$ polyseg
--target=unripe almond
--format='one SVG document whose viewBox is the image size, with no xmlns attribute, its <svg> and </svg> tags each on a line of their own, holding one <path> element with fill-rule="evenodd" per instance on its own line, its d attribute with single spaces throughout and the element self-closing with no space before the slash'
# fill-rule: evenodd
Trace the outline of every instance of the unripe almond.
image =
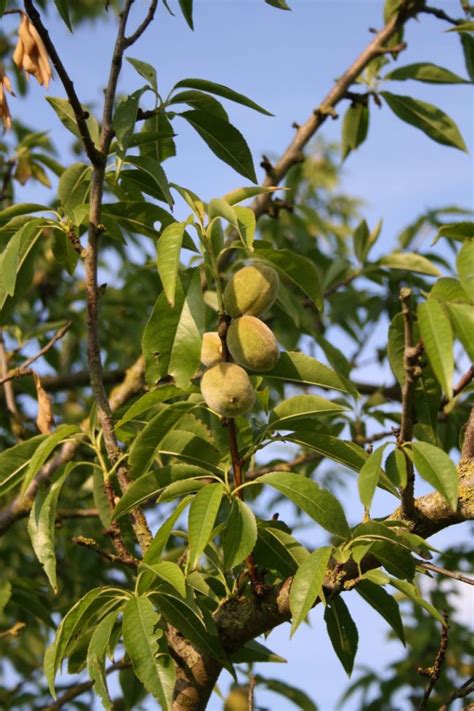
<svg viewBox="0 0 474 711">
<path fill-rule="evenodd" d="M 222 416 L 233 418 L 244 414 L 253 408 L 255 401 L 255 391 L 246 372 L 240 366 L 233 363 L 220 363 L 206 370 L 201 379 L 201 391 L 205 401 L 210 408 Z"/>
<path fill-rule="evenodd" d="M 217 332 L 205 332 L 203 336 L 201 351 L 201 361 L 207 368 L 223 361 L 222 348 L 222 342 Z"/>
<path fill-rule="evenodd" d="M 253 265 L 244 267 L 235 273 L 224 290 L 223 299 L 226 313 L 235 318 L 246 314 L 256 316 L 263 314 L 275 301 L 279 285 L 279 278 L 277 272 L 269 266 L 257 263 Z"/>
<path fill-rule="evenodd" d="M 280 355 L 278 343 L 273 333 L 264 322 L 253 316 L 246 315 L 234 320 L 228 329 L 226 338 L 227 346 L 232 357 L 237 363 L 248 370 L 257 371 L 266 371 L 272 369 L 278 360 Z"/>
</svg>

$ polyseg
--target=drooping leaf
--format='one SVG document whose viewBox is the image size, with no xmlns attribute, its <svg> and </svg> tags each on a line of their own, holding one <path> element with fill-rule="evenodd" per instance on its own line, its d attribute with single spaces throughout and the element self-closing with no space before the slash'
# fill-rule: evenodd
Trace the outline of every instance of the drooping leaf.
<svg viewBox="0 0 474 711">
<path fill-rule="evenodd" d="M 279 429 L 292 429 L 293 422 L 303 418 L 324 416 L 327 415 L 336 415 L 339 413 L 344 412 L 346 408 L 336 403 L 316 395 L 297 395 L 277 403 L 271 414 L 268 429 L 274 430 Z"/>
<path fill-rule="evenodd" d="M 282 493 L 324 528 L 334 534 L 344 538 L 349 535 L 349 529 L 343 508 L 335 496 L 328 491 L 319 487 L 317 483 L 301 475 L 288 472 L 272 472 L 259 477 L 258 483 L 266 483 Z"/>
<path fill-rule="evenodd" d="M 387 621 L 399 638 L 402 643 L 405 644 L 404 630 L 400 614 L 399 606 L 395 599 L 390 595 L 380 586 L 368 580 L 361 580 L 358 584 L 355 589 L 368 604 L 372 607 Z"/>
<path fill-rule="evenodd" d="M 275 379 L 334 389 L 342 392 L 357 393 L 348 380 L 321 362 L 303 353 L 294 351 L 282 352 L 278 361 L 275 367 L 269 371 L 264 372 L 265 377 Z"/>
<path fill-rule="evenodd" d="M 255 640 L 251 640 L 238 650 L 230 654 L 231 661 L 235 663 L 258 663 L 262 662 L 285 663 L 288 661 Z"/>
<path fill-rule="evenodd" d="M 176 386 L 184 388 L 188 387 L 190 378 L 194 375 L 198 368 L 200 360 L 202 335 L 205 329 L 205 309 L 200 282 L 199 270 L 195 269 L 192 273 L 179 274 L 176 284 L 175 305 L 171 309 L 163 293 L 159 296 L 144 331 L 142 344 L 147 368 L 147 381 L 152 382 L 167 375 L 173 376 Z"/>
<path fill-rule="evenodd" d="M 41 218 L 35 218 L 30 220 L 16 231 L 9 241 L 6 247 L 0 255 L 0 311 L 4 308 L 7 298 L 14 295 L 17 285 L 17 278 L 28 257 L 33 251 L 47 224 L 47 221 Z"/>
<path fill-rule="evenodd" d="M 224 491 L 223 484 L 218 483 L 208 485 L 197 493 L 192 502 L 189 510 L 188 527 L 189 542 L 188 569 L 192 570 L 198 563 L 200 558 L 210 539 L 215 523 Z"/>
<path fill-rule="evenodd" d="M 288 683 L 278 679 L 263 677 L 256 675 L 255 678 L 258 685 L 266 687 L 270 691 L 280 696 L 289 701 L 302 711 L 318 711 L 317 707 L 307 694 L 299 688 L 293 686 Z M 282 9 L 291 9 L 285 6 L 286 4 L 285 0 L 264 0 L 269 4 Z"/>
<path fill-rule="evenodd" d="M 222 535 L 222 544 L 224 555 L 224 569 L 229 570 L 243 562 L 247 556 L 251 553 L 257 540 L 257 527 L 255 516 L 250 508 L 242 501 L 239 498 L 235 497 L 233 502 L 229 519 Z"/>
<path fill-rule="evenodd" d="M 463 50 L 464 58 L 466 69 L 471 80 L 474 81 L 474 37 L 467 33 L 461 33 L 460 36 L 461 45 Z"/>
<path fill-rule="evenodd" d="M 361 102 L 354 102 L 348 108 L 344 117 L 342 131 L 342 142 L 341 149 L 342 159 L 345 160 L 351 151 L 359 147 L 365 140 L 367 136 L 369 124 L 369 107 Z"/>
<path fill-rule="evenodd" d="M 109 695 L 106 679 L 105 668 L 105 660 L 111 635 L 119 613 L 119 610 L 114 610 L 103 618 L 94 630 L 91 637 L 87 652 L 87 666 L 90 678 L 94 683 L 94 691 L 100 698 L 104 707 L 107 711 L 111 711 L 112 707 L 112 702 Z"/>
<path fill-rule="evenodd" d="M 0 496 L 2 496 L 19 483 L 26 474 L 28 464 L 35 451 L 46 438 L 46 435 L 38 435 L 23 442 L 21 442 L 7 449 L 0 453 Z"/>
<path fill-rule="evenodd" d="M 367 511 L 370 510 L 373 497 L 382 471 L 381 466 L 382 458 L 386 445 L 382 445 L 373 451 L 363 465 L 360 471 L 358 481 L 359 496 L 362 504 Z"/>
<path fill-rule="evenodd" d="M 159 190 L 163 195 L 169 207 L 173 208 L 174 201 L 170 191 L 169 183 L 166 175 L 160 163 L 152 157 L 147 155 L 141 156 L 127 156 L 126 162 L 136 166 L 153 180 L 156 184 Z"/>
<path fill-rule="evenodd" d="M 133 666 L 134 672 L 149 693 L 158 700 L 164 711 L 171 711 L 173 690 L 175 681 L 175 668 L 170 656 L 160 650 L 159 638 L 155 630 L 160 617 L 154 608 L 149 598 L 145 596 L 131 598 L 126 604 L 123 614 L 123 634 L 124 644 Z"/>
<path fill-rule="evenodd" d="M 278 522 L 270 521 L 272 522 L 261 522 L 258 526 L 258 538 L 253 553 L 254 559 L 257 565 L 260 565 L 263 569 L 275 571 L 284 578 L 296 574 L 298 568 L 309 555 L 305 548 L 284 528 L 282 524 L 278 525 Z"/>
<path fill-rule="evenodd" d="M 291 9 L 287 3 L 286 0 L 265 0 L 266 4 L 282 10 L 290 11 Z"/>
<path fill-rule="evenodd" d="M 262 107 L 257 104 L 247 97 L 224 85 L 210 81 L 194 78 L 188 78 L 179 81 L 174 88 L 184 87 L 204 91 L 227 99 L 245 106 L 263 114 L 269 116 L 273 115 Z"/>
<path fill-rule="evenodd" d="M 155 535 L 153 540 L 144 557 L 142 562 L 152 565 L 159 562 L 163 551 L 167 543 L 176 522 L 192 499 L 191 497 L 186 497 L 181 501 L 160 527 Z"/>
<path fill-rule="evenodd" d="M 127 57 L 127 61 L 132 65 L 139 75 L 146 79 L 146 80 L 154 90 L 157 93 L 157 76 L 156 71 L 154 67 L 148 63 L 141 60 L 135 58 Z"/>
<path fill-rule="evenodd" d="M 161 234 L 157 244 L 157 266 L 165 294 L 169 304 L 173 307 L 175 303 L 176 282 L 178 273 L 180 255 L 185 227 L 187 223 L 179 222 L 168 225 Z"/>
<path fill-rule="evenodd" d="M 425 350 L 435 375 L 447 397 L 451 400 L 452 394 L 452 380 L 454 368 L 453 353 L 453 335 L 450 322 L 441 304 L 432 298 L 419 304 L 417 309 L 418 323 Z"/>
<path fill-rule="evenodd" d="M 456 467 L 448 455 L 440 448 L 426 442 L 412 442 L 411 446 L 415 466 L 421 476 L 445 497 L 452 509 L 456 510 L 458 494 L 458 479 Z"/>
<path fill-rule="evenodd" d="M 58 188 L 58 196 L 66 213 L 71 217 L 74 209 L 86 202 L 89 194 L 92 171 L 91 167 L 83 163 L 78 162 L 72 165 L 64 171 L 59 181 Z"/>
<path fill-rule="evenodd" d="M 426 610 L 436 619 L 444 625 L 445 623 L 444 619 L 442 616 L 434 606 L 422 597 L 415 585 L 405 580 L 401 580 L 397 578 L 390 578 L 389 583 L 418 605 Z"/>
<path fill-rule="evenodd" d="M 12 591 L 10 582 L 6 580 L 2 580 L 0 583 L 0 615 L 2 615 L 4 609 L 11 597 Z"/>
<path fill-rule="evenodd" d="M 149 571 L 156 577 L 165 582 L 175 589 L 181 597 L 186 598 L 186 582 L 184 574 L 180 567 L 176 563 L 169 561 L 161 561 L 150 566 L 144 562 L 139 566 L 144 570 Z"/>
<path fill-rule="evenodd" d="M 69 10 L 69 0 L 54 0 L 57 9 L 61 17 L 68 28 L 72 33 L 73 29 L 71 23 L 70 15 Z"/>
<path fill-rule="evenodd" d="M 329 637 L 334 649 L 346 672 L 350 676 L 353 669 L 354 661 L 358 646 L 358 633 L 357 628 L 349 611 L 345 603 L 339 595 L 331 600 L 325 610 L 325 620 Z"/>
<path fill-rule="evenodd" d="M 451 320 L 453 324 L 455 333 L 463 345 L 471 361 L 474 362 L 474 310 L 472 305 L 455 303 L 447 303 L 446 306 Z"/>
<path fill-rule="evenodd" d="M 445 224 L 438 228 L 438 237 L 442 236 L 461 241 L 463 241 L 474 238 L 474 222 L 468 221 L 463 221 L 461 222 Z"/>
<path fill-rule="evenodd" d="M 446 145 L 457 148 L 463 151 L 467 151 L 466 146 L 457 126 L 453 120 L 439 108 L 426 102 L 406 96 L 396 95 L 385 91 L 380 93 L 387 103 L 391 110 L 402 120 L 412 125 L 421 130 L 434 141 Z"/>
<path fill-rule="evenodd" d="M 317 598 L 322 595 L 322 587 L 327 568 L 333 549 L 330 545 L 315 550 L 299 567 L 293 580 L 290 590 L 290 608 L 292 615 L 292 621 L 291 634 L 294 634 L 297 628 L 304 620 Z"/>
<path fill-rule="evenodd" d="M 241 133 L 231 124 L 211 114 L 198 110 L 190 110 L 180 114 L 197 132 L 215 155 L 239 173 L 256 184 L 257 180 L 251 154 L 247 144 Z"/>
<path fill-rule="evenodd" d="M 416 63 L 397 68 L 384 76 L 384 80 L 389 80 L 402 81 L 411 79 L 423 82 L 438 84 L 458 84 L 469 83 L 468 81 L 449 70 L 429 62 L 423 62 L 421 63 Z"/>
<path fill-rule="evenodd" d="M 465 241 L 457 256 L 456 262 L 459 278 L 464 289 L 470 301 L 474 302 L 474 239 L 470 239 Z"/>
<path fill-rule="evenodd" d="M 54 110 L 65 127 L 78 138 L 80 138 L 80 132 L 76 120 L 75 115 L 69 100 L 61 98 L 51 97 L 46 97 L 46 99 Z M 86 110 L 83 106 L 84 113 L 89 114 L 86 123 L 88 128 L 93 142 L 97 145 L 99 141 L 99 126 L 97 121 L 90 111 Z"/>
<path fill-rule="evenodd" d="M 185 19 L 191 30 L 194 30 L 193 21 L 193 0 L 178 0 L 182 13 Z"/>
<path fill-rule="evenodd" d="M 40 487 L 34 499 L 28 522 L 28 531 L 34 551 L 44 570 L 54 592 L 58 592 L 56 572 L 55 537 L 55 530 L 56 508 L 61 489 L 70 470 L 70 467 L 66 467 L 62 474 L 56 478 L 49 488 Z"/>
<path fill-rule="evenodd" d="M 351 441 L 342 440 L 335 436 L 323 434 L 313 430 L 303 429 L 298 429 L 295 433 L 288 436 L 288 438 L 319 453 L 322 457 L 327 457 L 344 465 L 358 472 L 367 459 L 367 454 L 363 448 Z"/>
<path fill-rule="evenodd" d="M 75 425 L 68 425 L 64 424 L 59 426 L 56 431 L 45 439 L 36 450 L 32 457 L 22 485 L 21 493 L 24 493 L 35 476 L 57 446 L 66 440 L 76 435 L 81 433 L 81 429 Z"/>
</svg>

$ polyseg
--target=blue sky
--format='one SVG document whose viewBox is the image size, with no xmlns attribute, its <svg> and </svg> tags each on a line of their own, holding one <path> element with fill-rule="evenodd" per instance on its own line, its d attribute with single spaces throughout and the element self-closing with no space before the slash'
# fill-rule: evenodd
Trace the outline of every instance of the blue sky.
<svg viewBox="0 0 474 711">
<path fill-rule="evenodd" d="M 161 5 L 154 25 L 129 55 L 150 62 L 157 68 L 160 91 L 165 95 L 174 83 L 185 77 L 200 77 L 223 83 L 246 94 L 274 113 L 272 119 L 235 105 L 228 105 L 230 118 L 248 140 L 260 178 L 264 176 L 258 166 L 262 154 L 278 157 L 292 138 L 291 123 L 304 121 L 327 93 L 332 84 L 370 40 L 369 27 L 380 27 L 383 3 L 379 0 L 289 0 L 293 12 L 281 12 L 258 0 L 195 0 L 195 33 L 191 32 L 178 12 L 172 18 Z M 384 217 L 381 248 L 394 244 L 396 234 L 426 208 L 451 204 L 472 208 L 473 186 L 471 156 L 435 143 L 414 128 L 398 121 L 386 106 L 381 111 L 372 106 L 369 138 L 361 149 L 349 157 L 344 168 L 343 189 L 366 200 L 364 215 L 371 226 Z M 288 624 L 271 633 L 267 644 L 288 659 L 289 665 L 262 665 L 261 672 L 303 687 L 317 702 L 321 711 L 332 711 L 348 681 L 327 640 L 320 608 L 311 614 L 311 625 L 300 628 L 290 645 Z M 82 101 L 98 104 L 104 87 L 113 38 L 113 24 L 85 26 L 71 36 L 60 20 L 47 23 L 54 41 L 69 70 Z M 216 158 L 189 127 L 182 121 L 176 122 L 178 155 L 164 164 L 169 179 L 189 187 L 207 200 L 246 182 Z M 409 49 L 400 56 L 398 65 L 430 60 L 466 77 L 459 39 L 454 33 L 444 33 L 448 25 L 425 15 L 419 22 L 410 22 L 406 35 Z M 401 82 L 390 85 L 390 91 L 419 98 L 438 105 L 456 121 L 471 152 L 473 147 L 472 90 L 465 86 L 437 86 L 412 82 Z M 385 625 L 354 593 L 345 597 L 359 626 L 360 644 L 357 663 L 383 665 L 395 655 L 402 655 L 401 644 L 385 642 Z M 58 124 L 53 111 L 44 100 L 44 91 L 32 82 L 29 97 L 10 100 L 11 111 L 38 130 L 50 130 L 61 151 L 68 154 L 69 136 Z M 119 91 L 127 94 L 142 85 L 132 67 L 125 65 Z M 257 690 L 257 703 L 282 711 L 292 706 Z M 461 539 L 467 532 L 465 525 L 454 532 L 445 532 L 435 537 L 434 546 Z M 338 141 L 340 137 L 341 121 L 328 121 L 323 128 L 325 138 Z M 29 184 L 22 191 L 21 200 L 40 199 L 44 192 Z M 458 1 L 438 3 L 449 13 L 458 15 Z M 47 93 L 52 96 L 65 96 L 57 79 Z M 473 608 L 472 598 L 463 597 L 466 620 Z M 210 702 L 210 711 L 221 711 L 221 701 Z M 354 492 L 351 488 L 345 496 L 349 511 Z M 146 3 L 136 3 L 135 17 L 139 10 Z M 223 688 L 230 677 L 222 675 Z M 352 509 L 354 519 L 360 511 Z"/>
</svg>

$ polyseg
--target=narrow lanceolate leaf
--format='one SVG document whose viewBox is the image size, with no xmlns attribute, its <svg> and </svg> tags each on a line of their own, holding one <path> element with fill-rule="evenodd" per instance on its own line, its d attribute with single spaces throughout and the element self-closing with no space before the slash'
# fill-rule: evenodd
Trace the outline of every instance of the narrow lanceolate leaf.
<svg viewBox="0 0 474 711">
<path fill-rule="evenodd" d="M 417 309 L 418 323 L 426 354 L 436 377 L 447 397 L 452 399 L 452 380 L 454 367 L 453 354 L 453 334 L 449 319 L 440 303 L 433 299 L 429 299 L 425 302 L 419 304 Z"/>
<path fill-rule="evenodd" d="M 441 449 L 431 444 L 424 442 L 413 442 L 411 446 L 415 466 L 421 476 L 445 497 L 452 509 L 456 510 L 458 494 L 458 480 L 456 468 L 449 456 Z"/>
<path fill-rule="evenodd" d="M 186 595 L 186 580 L 183 572 L 179 566 L 175 563 L 170 561 L 161 561 L 153 565 L 149 565 L 146 563 L 142 563 L 140 567 L 141 570 L 146 570 L 152 573 L 153 577 L 157 578 L 165 582 L 176 590 L 180 596 L 184 598 Z"/>
<path fill-rule="evenodd" d="M 257 241 L 254 245 L 255 249 L 255 258 L 260 259 L 273 267 L 285 278 L 290 280 L 306 294 L 321 312 L 323 309 L 323 299 L 318 272 L 313 262 L 307 258 L 290 249 L 277 250 L 270 246 L 268 242 Z"/>
<path fill-rule="evenodd" d="M 80 138 L 80 132 L 76 120 L 73 108 L 67 99 L 52 97 L 46 97 L 46 99 L 50 105 L 54 110 L 65 127 L 77 137 Z M 94 116 L 83 106 L 84 113 L 90 114 L 86 121 L 87 125 L 93 141 L 97 146 L 99 139 L 99 128 L 98 123 Z"/>
<path fill-rule="evenodd" d="M 162 410 L 150 420 L 134 441 L 130 451 L 129 462 L 133 477 L 136 478 L 145 473 L 152 463 L 161 441 L 164 437 L 192 407 L 192 403 L 186 402 L 179 402 L 169 406 Z"/>
<path fill-rule="evenodd" d="M 368 580 L 363 580 L 359 582 L 355 589 L 367 603 L 373 607 L 387 622 L 392 628 L 400 640 L 405 645 L 404 631 L 400 613 L 399 606 L 395 599 L 390 595 L 380 586 Z"/>
<path fill-rule="evenodd" d="M 172 531 L 177 521 L 185 509 L 189 504 L 191 500 L 191 497 L 186 497 L 180 502 L 172 513 L 168 517 L 158 530 L 150 546 L 146 552 L 142 562 L 152 565 L 160 561 L 161 555 L 166 546 Z"/>
<path fill-rule="evenodd" d="M 163 711 L 170 711 L 175 680 L 175 671 L 173 662 L 168 654 L 159 653 L 158 636 L 155 629 L 160 617 L 147 596 L 131 598 L 125 606 L 123 616 L 123 638 L 125 647 L 133 666 L 134 672 L 145 688 L 161 704 Z"/>
<path fill-rule="evenodd" d="M 464 243 L 459 252 L 456 261 L 459 278 L 464 289 L 470 301 L 474 301 L 474 239 L 470 239 Z"/>
<path fill-rule="evenodd" d="M 147 382 L 154 382 L 160 378 L 169 375 L 173 377 L 176 385 L 185 388 L 189 386 L 189 381 L 198 369 L 200 358 L 202 335 L 205 329 L 205 309 L 200 282 L 199 268 L 190 273 L 179 274 L 176 282 L 175 303 L 174 307 L 170 307 L 164 293 L 159 296 L 144 331 L 142 345 L 146 363 Z"/>
<path fill-rule="evenodd" d="M 178 0 L 181 11 L 185 19 L 191 30 L 194 30 L 193 21 L 193 0 Z"/>
<path fill-rule="evenodd" d="M 353 442 L 340 439 L 331 435 L 321 434 L 313 429 L 299 429 L 287 438 L 317 452 L 323 457 L 327 457 L 356 471 L 359 472 L 361 468 L 367 459 L 367 454 L 363 448 Z"/>
<path fill-rule="evenodd" d="M 396 578 L 390 578 L 389 583 L 418 605 L 426 610 L 443 625 L 447 624 L 444 619 L 437 609 L 427 601 L 423 599 L 415 585 L 405 580 L 401 580 Z"/>
<path fill-rule="evenodd" d="M 127 61 L 132 65 L 139 75 L 146 79 L 153 88 L 156 93 L 157 90 L 157 76 L 156 71 L 154 67 L 148 63 L 131 57 L 126 57 Z"/>
<path fill-rule="evenodd" d="M 22 493 L 24 493 L 37 473 L 57 446 L 64 441 L 77 434 L 81 433 L 81 429 L 75 425 L 61 425 L 55 432 L 44 440 L 36 450 L 31 460 L 22 485 Z"/>
<path fill-rule="evenodd" d="M 453 120 L 439 108 L 423 101 L 406 96 L 397 95 L 387 92 L 381 92 L 381 96 L 383 97 L 390 108 L 400 119 L 412 125 L 421 130 L 434 141 L 446 145 L 457 148 L 463 151 L 467 151 L 466 146 L 457 126 Z"/>
<path fill-rule="evenodd" d="M 272 187 L 253 186 L 248 187 L 238 188 L 224 195 L 223 199 L 232 206 L 247 199 L 255 197 L 259 195 L 283 189 L 282 188 L 271 186 Z M 0 222 L 3 213 L 0 211 Z"/>
<path fill-rule="evenodd" d="M 253 245 L 254 241 L 256 228 L 256 218 L 254 210 L 248 207 L 236 206 L 234 209 L 237 216 L 238 226 L 238 231 L 241 237 L 243 243 L 250 253 L 254 251 Z"/>
<path fill-rule="evenodd" d="M 174 201 L 171 194 L 168 180 L 160 162 L 149 156 L 127 156 L 127 163 L 130 163 L 136 166 L 147 175 L 155 182 L 158 189 L 160 190 L 169 206 L 172 208 Z"/>
<path fill-rule="evenodd" d="M 87 664 L 89 675 L 94 684 L 94 691 L 100 698 L 105 709 L 108 711 L 112 710 L 112 702 L 109 695 L 106 679 L 105 668 L 105 660 L 111 635 L 119 613 L 116 609 L 104 617 L 104 618 L 95 628 L 92 634 L 88 648 L 87 655 Z"/>
<path fill-rule="evenodd" d="M 56 572 L 55 539 L 55 529 L 56 507 L 61 488 L 68 474 L 69 469 L 68 468 L 60 475 L 48 489 L 41 487 L 35 497 L 28 521 L 28 531 L 34 551 L 46 574 L 54 592 L 58 592 Z"/>
<path fill-rule="evenodd" d="M 19 483 L 26 474 L 29 461 L 36 450 L 42 442 L 46 439 L 46 435 L 38 435 L 7 449 L 0 453 L 0 496 L 2 496 Z"/>
<path fill-rule="evenodd" d="M 317 549 L 300 565 L 293 580 L 290 591 L 290 608 L 292 615 L 292 621 L 291 634 L 294 634 L 297 628 L 304 620 L 317 598 L 322 595 L 322 588 L 325 575 L 332 552 L 333 548 L 329 546 Z"/>
<path fill-rule="evenodd" d="M 32 251 L 47 225 L 47 221 L 41 218 L 35 218 L 30 220 L 15 232 L 0 255 L 0 312 L 4 306 L 8 296 L 14 296 L 18 275 L 25 262 Z"/>
<path fill-rule="evenodd" d="M 354 395 L 358 393 L 351 385 L 348 380 L 321 362 L 303 353 L 294 351 L 282 352 L 276 365 L 272 370 L 264 372 L 265 377 L 292 382 L 296 382 L 309 385 L 317 385 L 321 387 L 331 388 L 343 392 L 349 392 Z"/>
<path fill-rule="evenodd" d="M 179 266 L 179 262 L 184 232 L 186 223 L 181 222 L 172 223 L 165 228 L 161 234 L 157 244 L 157 267 L 168 303 L 173 307 L 175 304 L 175 299 L 176 283 Z"/>
<path fill-rule="evenodd" d="M 215 523 L 224 491 L 223 483 L 215 483 L 207 486 L 197 493 L 193 500 L 189 510 L 188 526 L 189 536 L 189 547 L 188 568 L 191 570 L 197 565 L 202 554 L 210 539 Z"/>
<path fill-rule="evenodd" d="M 180 114 L 197 132 L 215 155 L 226 163 L 239 173 L 253 182 L 258 183 L 252 157 L 247 144 L 241 133 L 231 124 L 211 114 L 197 110 L 191 110 Z"/>
<path fill-rule="evenodd" d="M 356 626 L 345 603 L 339 595 L 333 599 L 326 608 L 324 615 L 329 636 L 334 649 L 342 664 L 349 677 L 352 672 L 358 645 L 358 634 Z"/>
<path fill-rule="evenodd" d="M 474 81 L 474 37 L 467 33 L 463 33 L 460 35 L 461 45 L 463 50 L 464 58 L 466 69 L 471 81 Z"/>
<path fill-rule="evenodd" d="M 396 269 L 415 272 L 435 276 L 441 276 L 441 272 L 439 270 L 431 261 L 419 254 L 407 252 L 395 252 L 379 259 L 376 264 L 380 266 L 392 269 Z"/>
<path fill-rule="evenodd" d="M 390 72 L 384 76 L 384 80 L 389 80 L 402 81 L 411 79 L 427 83 L 444 84 L 455 84 L 470 83 L 470 82 L 447 69 L 434 64 L 426 62 L 427 63 L 416 63 L 400 67 Z"/>
<path fill-rule="evenodd" d="M 255 677 L 258 687 L 263 686 L 267 689 L 289 701 L 301 711 L 318 711 L 317 707 L 308 695 L 300 689 L 280 679 L 269 678 L 256 675 Z M 281 9 L 291 10 L 286 4 L 285 0 L 266 0 L 267 3 Z M 274 705 L 281 710 L 288 707 L 286 702 L 284 706 Z"/>
<path fill-rule="evenodd" d="M 438 237 L 442 236 L 460 241 L 463 241 L 474 238 L 474 222 L 470 221 L 464 221 L 460 222 L 446 224 L 441 226 L 438 231 Z"/>
<path fill-rule="evenodd" d="M 3 580 L 0 583 L 0 615 L 1 615 L 11 596 L 12 591 L 10 582 Z"/>
<path fill-rule="evenodd" d="M 349 106 L 344 117 L 342 132 L 342 144 L 341 151 L 343 160 L 348 156 L 350 152 L 360 146 L 365 140 L 367 136 L 369 123 L 369 110 L 368 105 L 365 105 L 360 102 L 356 102 Z"/>
<path fill-rule="evenodd" d="M 90 189 L 92 170 L 89 166 L 83 163 L 75 163 L 68 168 L 61 176 L 58 186 L 58 196 L 65 211 L 68 215 L 72 216 L 72 212 L 76 207 L 85 203 Z"/>
<path fill-rule="evenodd" d="M 381 467 L 382 458 L 386 445 L 382 445 L 377 449 L 372 452 L 362 467 L 359 474 L 358 483 L 359 495 L 361 502 L 366 510 L 370 510 L 372 501 L 380 476 L 382 472 Z"/>
<path fill-rule="evenodd" d="M 185 87 L 207 92 L 211 94 L 217 95 L 255 110 L 265 115 L 272 116 L 272 114 L 244 95 L 239 93 L 224 85 L 206 80 L 194 78 L 189 78 L 179 81 L 175 86 L 175 88 Z"/>
<path fill-rule="evenodd" d="M 346 408 L 319 396 L 311 395 L 297 395 L 282 401 L 272 411 L 268 428 L 272 430 L 279 429 L 292 429 L 294 423 L 303 418 L 318 417 L 328 415 L 335 415 L 339 413 L 344 412 Z"/>
<path fill-rule="evenodd" d="M 224 569 L 229 570 L 239 564 L 252 552 L 257 540 L 257 527 L 255 516 L 250 508 L 246 504 L 236 497 L 233 502 L 230 516 L 222 536 L 222 543 L 224 554 Z"/>
<path fill-rule="evenodd" d="M 445 303 L 454 328 L 455 333 L 463 345 L 471 361 L 474 362 L 474 310 L 471 304 Z"/>
<path fill-rule="evenodd" d="M 328 491 L 319 487 L 317 483 L 301 475 L 288 472 L 271 472 L 259 478 L 257 483 L 265 483 L 278 490 L 305 512 L 322 527 L 334 534 L 344 538 L 349 535 L 349 529 L 343 508 L 335 496 Z"/>
</svg>

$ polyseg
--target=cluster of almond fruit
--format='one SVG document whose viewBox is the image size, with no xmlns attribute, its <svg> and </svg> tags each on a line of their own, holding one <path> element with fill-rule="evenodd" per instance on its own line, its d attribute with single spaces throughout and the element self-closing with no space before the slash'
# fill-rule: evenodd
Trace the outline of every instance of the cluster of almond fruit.
<svg viewBox="0 0 474 711">
<path fill-rule="evenodd" d="M 247 371 L 260 372 L 271 370 L 276 364 L 280 355 L 278 343 L 270 328 L 259 318 L 275 301 L 279 285 L 279 277 L 275 270 L 268 266 L 258 263 L 243 268 L 236 272 L 226 286 L 223 295 L 225 313 L 232 318 L 225 336 L 226 348 L 233 362 L 228 362 L 225 357 L 223 344 L 217 331 L 204 333 L 201 354 L 201 361 L 206 368 L 201 380 L 201 392 L 209 408 L 222 416 L 232 418 L 245 414 L 254 407 L 256 395 Z"/>
</svg>

